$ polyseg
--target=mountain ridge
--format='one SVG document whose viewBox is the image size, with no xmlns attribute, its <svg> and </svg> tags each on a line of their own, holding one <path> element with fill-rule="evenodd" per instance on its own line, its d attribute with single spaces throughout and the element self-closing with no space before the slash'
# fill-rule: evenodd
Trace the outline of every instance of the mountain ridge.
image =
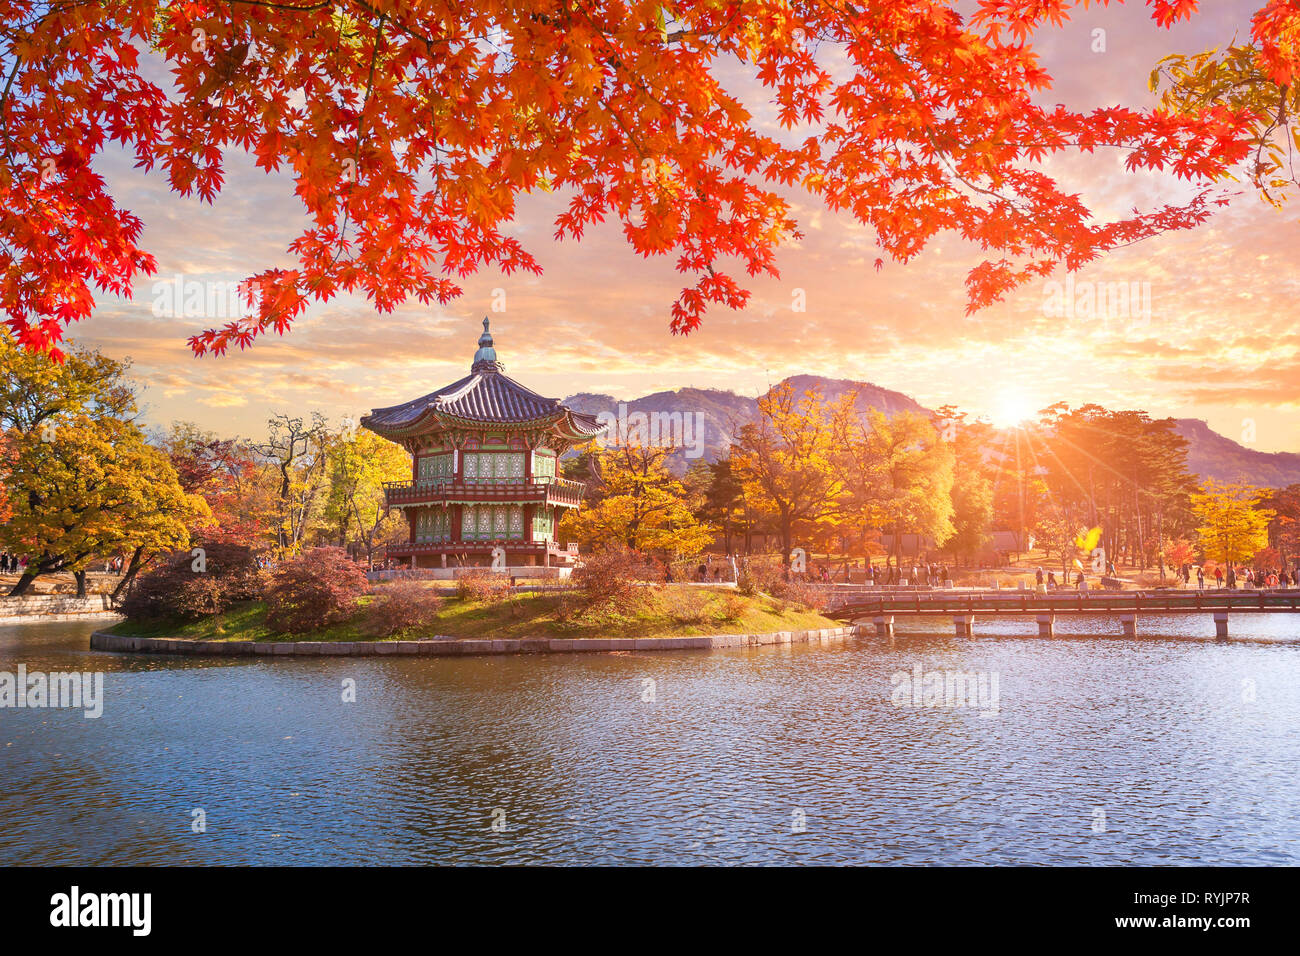
<svg viewBox="0 0 1300 956">
<path fill-rule="evenodd" d="M 662 390 L 632 399 L 620 398 L 601 393 L 580 392 L 563 399 L 563 403 L 577 411 L 595 415 L 605 413 L 619 420 L 620 414 L 630 430 L 637 427 L 637 413 L 681 416 L 683 435 L 690 454 L 680 450 L 671 457 L 671 466 L 680 473 L 697 457 L 711 462 L 725 456 L 733 429 L 758 417 L 758 400 L 726 389 L 688 387 L 674 390 Z M 1252 449 L 1214 431 L 1204 419 L 1175 418 L 1176 431 L 1188 441 L 1188 469 L 1203 480 L 1240 481 L 1277 488 L 1300 482 L 1300 452 L 1265 452 Z M 892 416 L 903 410 L 926 414 L 932 411 L 902 392 L 858 380 L 829 378 L 808 373 L 785 377 L 777 386 L 787 384 L 799 392 L 818 386 L 828 402 L 837 401 L 847 390 L 860 389 L 858 408 L 874 407 Z M 694 416 L 687 425 L 685 416 Z"/>
</svg>

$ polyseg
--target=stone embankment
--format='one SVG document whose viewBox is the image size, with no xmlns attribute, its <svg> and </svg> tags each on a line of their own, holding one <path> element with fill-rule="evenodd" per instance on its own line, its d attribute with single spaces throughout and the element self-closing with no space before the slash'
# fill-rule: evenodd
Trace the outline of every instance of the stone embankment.
<svg viewBox="0 0 1300 956">
<path fill-rule="evenodd" d="M 124 636 L 97 632 L 91 636 L 91 649 L 129 653 L 239 656 L 375 656 L 398 655 L 433 656 L 534 653 L 636 651 L 731 648 L 802 643 L 820 643 L 847 638 L 859 632 L 856 626 L 812 630 L 775 632 L 760 634 L 731 634 L 685 637 L 582 639 L 525 638 L 516 640 L 439 638 L 415 641 L 337 642 L 286 642 L 208 641 Z"/>
</svg>

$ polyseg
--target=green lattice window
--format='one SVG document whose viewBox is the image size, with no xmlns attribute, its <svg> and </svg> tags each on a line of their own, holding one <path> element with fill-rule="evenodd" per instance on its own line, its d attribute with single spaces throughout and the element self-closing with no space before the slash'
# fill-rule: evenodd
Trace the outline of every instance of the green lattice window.
<svg viewBox="0 0 1300 956">
<path fill-rule="evenodd" d="M 462 539 L 468 541 L 503 540 L 521 540 L 523 536 L 523 505 L 506 505 L 481 504 L 479 505 L 464 505 L 462 513 Z"/>
<path fill-rule="evenodd" d="M 540 508 L 534 513 L 533 524 L 533 537 L 535 541 L 552 539 L 554 534 L 554 520 L 552 511 Z"/>
<path fill-rule="evenodd" d="M 556 476 L 556 458 L 551 454 L 540 452 L 534 454 L 534 480 L 540 482 L 548 482 Z"/>
<path fill-rule="evenodd" d="M 495 452 L 465 452 L 465 477 L 467 481 L 522 481 L 524 468 L 523 452 Z"/>
<path fill-rule="evenodd" d="M 417 511 L 415 515 L 415 539 L 417 543 L 432 543 L 450 540 L 450 513 L 444 508 L 424 508 Z"/>
<path fill-rule="evenodd" d="M 448 454 L 421 456 L 417 463 L 417 477 L 419 481 L 434 483 L 449 480 L 453 474 L 453 462 L 452 455 Z"/>
</svg>

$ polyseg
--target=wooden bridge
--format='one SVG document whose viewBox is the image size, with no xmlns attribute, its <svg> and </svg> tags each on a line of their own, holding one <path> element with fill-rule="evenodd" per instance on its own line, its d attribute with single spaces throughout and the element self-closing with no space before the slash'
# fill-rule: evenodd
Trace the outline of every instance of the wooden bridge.
<svg viewBox="0 0 1300 956">
<path fill-rule="evenodd" d="M 1218 638 L 1227 638 L 1229 613 L 1300 613 L 1300 589 L 1242 590 L 1215 589 L 1209 590 L 1088 591 L 972 590 L 933 590 L 883 591 L 877 595 L 855 588 L 853 592 L 830 593 L 828 616 L 850 622 L 874 621 L 877 633 L 892 636 L 895 616 L 952 615 L 957 635 L 970 635 L 975 616 L 1036 615 L 1040 634 L 1051 635 L 1054 631 L 1054 617 L 1059 614 L 1103 614 L 1117 617 L 1126 635 L 1136 634 L 1138 616 L 1143 613 L 1212 613 Z"/>
</svg>

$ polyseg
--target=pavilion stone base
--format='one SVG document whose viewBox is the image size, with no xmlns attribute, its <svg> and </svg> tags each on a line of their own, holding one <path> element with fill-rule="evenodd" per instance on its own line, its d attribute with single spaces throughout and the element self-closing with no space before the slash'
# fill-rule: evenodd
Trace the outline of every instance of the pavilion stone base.
<svg viewBox="0 0 1300 956">
<path fill-rule="evenodd" d="M 419 569 L 442 569 L 446 567 L 485 568 L 490 567 L 493 559 L 489 552 L 458 555 L 455 557 L 438 554 L 417 554 L 415 566 Z M 542 565 L 541 556 L 513 554 L 507 552 L 506 563 L 509 570 L 534 568 Z M 399 559 L 409 567 L 410 558 Z"/>
<path fill-rule="evenodd" d="M 485 571 L 485 566 L 463 566 L 461 567 L 421 567 L 413 570 L 408 567 L 389 570 L 379 570 L 370 572 L 368 576 L 371 580 L 389 580 L 405 578 L 415 578 L 427 580 L 453 580 L 460 574 Z M 537 566 L 507 566 L 501 573 L 522 581 L 563 580 L 570 576 L 572 568 L 568 566 L 558 566 L 546 567 Z"/>
</svg>

